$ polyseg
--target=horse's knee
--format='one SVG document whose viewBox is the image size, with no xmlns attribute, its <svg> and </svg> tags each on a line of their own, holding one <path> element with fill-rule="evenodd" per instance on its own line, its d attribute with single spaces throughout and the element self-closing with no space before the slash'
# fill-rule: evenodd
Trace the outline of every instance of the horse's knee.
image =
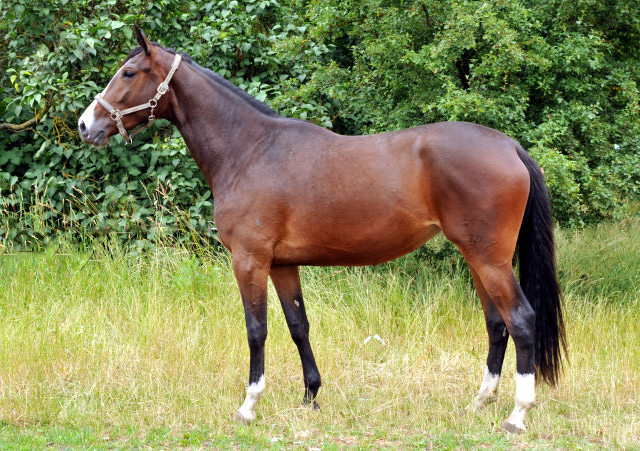
<svg viewBox="0 0 640 451">
<path fill-rule="evenodd" d="M 256 323 L 252 324 L 247 324 L 247 331 L 248 343 L 250 348 L 258 348 L 263 347 L 267 337 L 267 328 L 266 324 L 259 324 Z"/>
</svg>

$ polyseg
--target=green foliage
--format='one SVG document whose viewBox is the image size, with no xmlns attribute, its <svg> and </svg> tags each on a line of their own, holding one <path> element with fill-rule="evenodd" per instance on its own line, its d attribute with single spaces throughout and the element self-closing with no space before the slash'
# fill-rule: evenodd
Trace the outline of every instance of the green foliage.
<svg viewBox="0 0 640 451">
<path fill-rule="evenodd" d="M 309 82 L 283 95 L 290 99 L 304 98 L 307 103 L 320 102 L 330 106 L 329 113 L 336 130 L 348 133 L 367 133 L 398 129 L 435 121 L 464 120 L 491 126 L 516 138 L 540 161 L 547 175 L 557 220 L 564 225 L 578 225 L 613 218 L 620 212 L 625 200 L 640 195 L 640 97 L 637 41 L 640 36 L 640 6 L 633 0 L 600 1 L 494 1 L 365 0 L 356 2 L 314 0 L 306 12 L 309 38 L 325 44 L 330 51 L 315 60 L 316 67 Z"/>
<path fill-rule="evenodd" d="M 491 126 L 518 139 L 545 168 L 557 218 L 563 225 L 580 225 L 616 217 L 627 199 L 640 195 L 640 49 L 640 10 L 635 0 L 595 1 L 492 1 L 378 0 L 341 1 L 335 0 L 156 1 L 146 0 L 15 0 L 0 4 L 0 122 L 18 124 L 38 117 L 18 133 L 0 130 L 0 238 L 14 247 L 28 247 L 44 241 L 56 230 L 85 237 L 88 230 L 96 235 L 115 234 L 123 241 L 134 241 L 140 246 L 175 230 L 198 230 L 214 240 L 213 203 L 206 184 L 180 138 L 165 121 L 139 137 L 134 148 L 127 148 L 119 136 L 105 149 L 95 149 L 81 143 L 75 128 L 78 116 L 109 79 L 134 44 L 132 25 L 139 24 L 153 40 L 189 53 L 199 64 L 214 70 L 283 114 L 309 120 L 347 135 L 378 132 L 445 120 L 466 120 Z"/>
</svg>

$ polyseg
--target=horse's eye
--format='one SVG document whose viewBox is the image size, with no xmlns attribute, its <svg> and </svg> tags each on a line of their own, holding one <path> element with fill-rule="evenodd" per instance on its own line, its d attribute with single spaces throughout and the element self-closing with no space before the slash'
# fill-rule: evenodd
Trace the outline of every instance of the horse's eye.
<svg viewBox="0 0 640 451">
<path fill-rule="evenodd" d="M 134 72 L 129 70 L 125 70 L 123 73 L 123 77 L 126 78 L 130 78 L 134 77 L 135 73 Z"/>
</svg>

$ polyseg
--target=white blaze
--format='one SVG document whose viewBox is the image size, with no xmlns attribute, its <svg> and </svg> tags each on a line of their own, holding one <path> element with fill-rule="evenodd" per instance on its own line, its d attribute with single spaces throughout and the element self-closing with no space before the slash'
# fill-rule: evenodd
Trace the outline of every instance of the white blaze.
<svg viewBox="0 0 640 451">
<path fill-rule="evenodd" d="M 95 108 L 97 104 L 97 100 L 94 100 L 85 111 L 84 111 L 79 120 L 79 124 L 83 122 L 85 126 L 88 133 L 95 122 Z M 102 92 L 103 95 L 107 90 L 116 78 L 122 69 L 121 67 L 116 73 L 107 86 Z"/>
<path fill-rule="evenodd" d="M 84 123 L 85 127 L 86 127 L 87 131 L 91 129 L 95 121 L 95 106 L 97 105 L 97 101 L 95 99 L 83 113 L 79 120 L 79 123 Z"/>
</svg>

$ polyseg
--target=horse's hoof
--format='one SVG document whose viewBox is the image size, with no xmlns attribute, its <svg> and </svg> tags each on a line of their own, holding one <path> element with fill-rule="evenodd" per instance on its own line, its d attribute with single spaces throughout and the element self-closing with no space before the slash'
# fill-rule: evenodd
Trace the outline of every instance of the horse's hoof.
<svg viewBox="0 0 640 451">
<path fill-rule="evenodd" d="M 507 432 L 513 434 L 519 434 L 524 433 L 526 429 L 525 430 L 524 426 L 521 427 L 516 425 L 508 422 L 504 422 L 502 429 Z"/>
<path fill-rule="evenodd" d="M 235 413 L 234 420 L 243 424 L 248 424 L 252 423 L 255 419 L 257 414 L 253 411 L 246 411 L 246 412 L 241 409 Z"/>
<path fill-rule="evenodd" d="M 313 401 L 307 399 L 303 399 L 302 405 L 305 407 L 310 406 L 312 410 L 320 411 L 321 410 L 319 405 L 315 400 Z"/>
</svg>

